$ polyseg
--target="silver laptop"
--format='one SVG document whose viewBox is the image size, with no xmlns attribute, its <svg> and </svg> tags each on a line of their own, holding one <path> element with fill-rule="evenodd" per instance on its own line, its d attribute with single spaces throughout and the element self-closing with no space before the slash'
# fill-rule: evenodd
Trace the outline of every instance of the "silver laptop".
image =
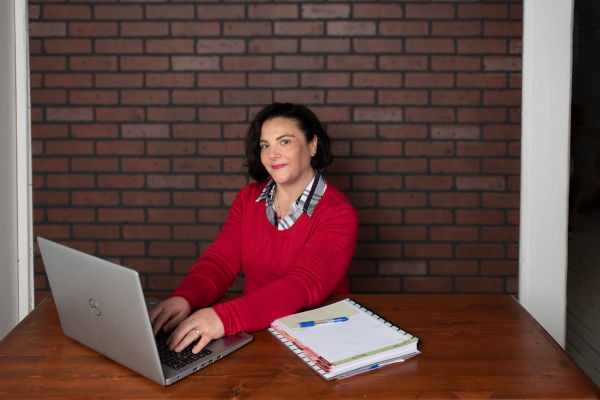
<svg viewBox="0 0 600 400">
<path fill-rule="evenodd" d="M 37 238 L 64 334 L 163 386 L 171 384 L 215 362 L 251 341 L 253 337 L 243 332 L 211 341 L 204 350 L 197 354 L 190 353 L 197 341 L 179 353 L 170 350 L 163 344 L 170 334 L 163 332 L 154 337 L 148 311 L 161 301 L 144 297 L 138 273 L 133 270 L 89 255 L 43 238 Z"/>
</svg>

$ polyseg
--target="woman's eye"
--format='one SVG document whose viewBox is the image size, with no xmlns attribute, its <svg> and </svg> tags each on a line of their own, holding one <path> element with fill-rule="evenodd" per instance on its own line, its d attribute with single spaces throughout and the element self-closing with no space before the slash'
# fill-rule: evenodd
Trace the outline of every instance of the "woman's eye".
<svg viewBox="0 0 600 400">
<path fill-rule="evenodd" d="M 290 143 L 290 141 L 286 139 L 283 139 L 281 143 L 285 145 Z"/>
<path fill-rule="evenodd" d="M 260 146 L 261 149 L 265 149 L 269 146 L 267 144 L 263 144 L 261 145 Z"/>
</svg>

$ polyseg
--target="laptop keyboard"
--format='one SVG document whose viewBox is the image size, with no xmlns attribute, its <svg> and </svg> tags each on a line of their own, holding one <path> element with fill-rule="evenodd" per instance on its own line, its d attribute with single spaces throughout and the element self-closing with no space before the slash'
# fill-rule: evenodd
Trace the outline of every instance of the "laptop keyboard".
<svg viewBox="0 0 600 400">
<path fill-rule="evenodd" d="M 161 363 L 166 365 L 175 370 L 178 370 L 200 359 L 212 354 L 212 350 L 204 349 L 197 354 L 193 354 L 192 351 L 193 347 L 198 343 L 199 339 L 191 344 L 179 353 L 169 349 L 169 348 L 165 343 L 171 334 L 161 330 L 155 337 L 157 347 Z"/>
</svg>

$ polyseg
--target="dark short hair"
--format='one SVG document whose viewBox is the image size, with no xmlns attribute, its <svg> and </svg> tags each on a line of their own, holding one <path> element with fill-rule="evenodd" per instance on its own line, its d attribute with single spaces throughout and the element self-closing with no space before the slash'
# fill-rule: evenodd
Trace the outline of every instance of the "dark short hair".
<svg viewBox="0 0 600 400">
<path fill-rule="evenodd" d="M 260 111 L 253 120 L 246 134 L 245 141 L 245 149 L 247 159 L 244 164 L 253 179 L 260 182 L 270 177 L 267 171 L 261 161 L 261 150 L 259 145 L 262 127 L 265 122 L 277 118 L 281 118 L 295 121 L 298 128 L 304 135 L 308 143 L 313 139 L 316 134 L 318 141 L 316 155 L 311 158 L 311 166 L 316 169 L 320 170 L 330 164 L 333 159 L 331 149 L 330 140 L 325 130 L 316 116 L 310 109 L 304 106 L 288 103 L 273 103 Z"/>
</svg>

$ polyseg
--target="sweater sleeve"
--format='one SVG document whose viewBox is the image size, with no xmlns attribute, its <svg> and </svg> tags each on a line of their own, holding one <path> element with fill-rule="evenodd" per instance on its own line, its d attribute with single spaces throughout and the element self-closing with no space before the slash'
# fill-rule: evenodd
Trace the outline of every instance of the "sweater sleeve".
<svg viewBox="0 0 600 400">
<path fill-rule="evenodd" d="M 297 258 L 285 277 L 271 282 L 250 294 L 226 303 L 216 305 L 214 309 L 224 325 L 226 335 L 234 334 L 241 331 L 252 332 L 267 328 L 275 319 L 298 312 L 302 309 L 316 306 L 323 302 L 335 288 L 346 272 L 355 250 L 358 225 L 357 213 L 352 206 L 345 204 L 340 206 L 327 217 L 321 216 L 323 220 L 315 227 L 312 234 L 301 249 Z"/>
<path fill-rule="evenodd" d="M 243 206 L 244 202 L 242 198 L 248 195 L 248 190 L 242 190 L 237 195 L 231 207 L 225 224 L 215 241 L 192 268 L 187 276 L 178 287 L 169 297 L 182 297 L 189 303 L 191 311 L 208 306 L 222 296 L 233 283 L 241 271 L 241 233 Z"/>
</svg>

